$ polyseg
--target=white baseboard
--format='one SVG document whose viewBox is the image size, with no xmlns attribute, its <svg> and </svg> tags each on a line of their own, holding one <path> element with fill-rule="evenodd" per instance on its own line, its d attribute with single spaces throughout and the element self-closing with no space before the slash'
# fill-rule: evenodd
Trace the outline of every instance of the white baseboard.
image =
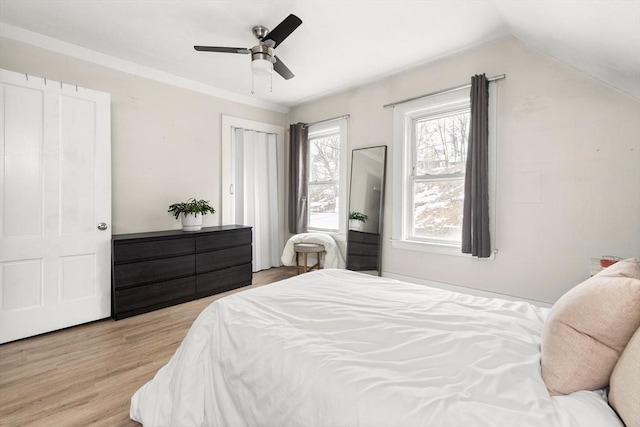
<svg viewBox="0 0 640 427">
<path fill-rule="evenodd" d="M 511 295 L 493 292 L 467 287 L 439 282 L 393 273 L 383 271 L 382 276 L 411 283 L 423 285 L 445 290 L 450 291 L 468 294 L 481 297 L 493 298 L 497 298 L 514 301 L 524 301 L 540 307 L 550 308 L 552 304 L 545 302 L 527 299 Z"/>
</svg>

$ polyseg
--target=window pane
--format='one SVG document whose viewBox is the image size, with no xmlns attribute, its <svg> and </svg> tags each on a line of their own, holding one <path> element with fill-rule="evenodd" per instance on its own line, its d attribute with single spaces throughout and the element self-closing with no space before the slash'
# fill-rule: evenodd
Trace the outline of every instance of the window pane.
<svg viewBox="0 0 640 427">
<path fill-rule="evenodd" d="M 454 242 L 461 242 L 461 236 L 464 190 L 464 180 L 456 180 L 430 181 L 414 181 L 414 199 L 412 237 L 442 240 Z"/>
<path fill-rule="evenodd" d="M 458 173 L 464 173 L 465 169 L 469 119 L 469 112 L 431 119 L 425 119 L 416 121 L 414 126 L 416 147 L 415 175 L 420 176 L 429 174 L 434 175 Z"/>
<path fill-rule="evenodd" d="M 336 182 L 319 184 L 309 183 L 308 189 L 309 195 L 309 212 L 308 227 L 333 230 L 338 230 L 339 224 L 339 194 L 338 181 L 334 181 Z"/>
<path fill-rule="evenodd" d="M 340 167 L 339 159 L 340 153 L 340 136 L 338 132 L 318 137 L 310 137 L 309 142 L 309 170 L 308 227 L 312 229 L 339 230 L 339 189 Z"/>
<path fill-rule="evenodd" d="M 340 153 L 339 144 L 339 134 L 333 134 L 317 138 L 313 138 L 309 140 L 310 145 L 309 156 L 310 154 L 309 171 L 309 182 L 320 181 L 339 181 L 339 157 Z"/>
</svg>

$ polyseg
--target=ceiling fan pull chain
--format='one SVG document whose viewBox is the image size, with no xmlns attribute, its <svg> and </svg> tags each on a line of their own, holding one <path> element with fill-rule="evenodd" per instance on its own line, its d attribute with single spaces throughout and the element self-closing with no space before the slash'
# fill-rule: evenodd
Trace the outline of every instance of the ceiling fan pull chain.
<svg viewBox="0 0 640 427">
<path fill-rule="evenodd" d="M 270 74 L 270 91 L 272 94 L 273 84 L 273 74 Z"/>
<path fill-rule="evenodd" d="M 254 85 L 254 75 L 252 72 L 252 83 L 251 94 L 255 94 Z"/>
</svg>

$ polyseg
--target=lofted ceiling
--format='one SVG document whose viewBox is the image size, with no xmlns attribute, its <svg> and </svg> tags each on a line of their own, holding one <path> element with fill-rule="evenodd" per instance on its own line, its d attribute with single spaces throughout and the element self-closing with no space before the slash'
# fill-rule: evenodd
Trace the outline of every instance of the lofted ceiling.
<svg viewBox="0 0 640 427">
<path fill-rule="evenodd" d="M 113 0 L 0 0 L 0 35 L 55 49 L 76 52 L 76 56 L 95 57 L 104 63 L 111 61 L 126 69 L 153 70 L 196 86 L 210 88 L 219 96 L 282 110 L 319 97 L 377 80 L 398 72 L 474 46 L 511 35 L 636 98 L 640 98 L 640 0 L 389 0 L 385 1 L 327 0 L 267 1 Z M 255 78 L 253 95 L 249 55 L 196 52 L 192 45 L 251 47 L 257 43 L 250 29 L 257 24 L 273 28 L 291 12 L 300 17 L 304 23 L 276 49 L 276 54 L 297 76 L 287 81 L 278 76 Z"/>
</svg>

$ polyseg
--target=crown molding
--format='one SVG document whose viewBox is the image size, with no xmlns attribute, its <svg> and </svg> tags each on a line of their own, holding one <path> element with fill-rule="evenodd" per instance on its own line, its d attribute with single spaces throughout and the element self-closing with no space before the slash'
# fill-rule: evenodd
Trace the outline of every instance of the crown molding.
<svg viewBox="0 0 640 427">
<path fill-rule="evenodd" d="M 263 101 L 228 91 L 168 73 L 129 61 L 121 59 L 53 38 L 2 22 L 0 22 L 0 36 L 79 59 L 130 74 L 201 93 L 227 100 L 284 114 L 289 113 L 290 108 L 280 105 Z"/>
</svg>

